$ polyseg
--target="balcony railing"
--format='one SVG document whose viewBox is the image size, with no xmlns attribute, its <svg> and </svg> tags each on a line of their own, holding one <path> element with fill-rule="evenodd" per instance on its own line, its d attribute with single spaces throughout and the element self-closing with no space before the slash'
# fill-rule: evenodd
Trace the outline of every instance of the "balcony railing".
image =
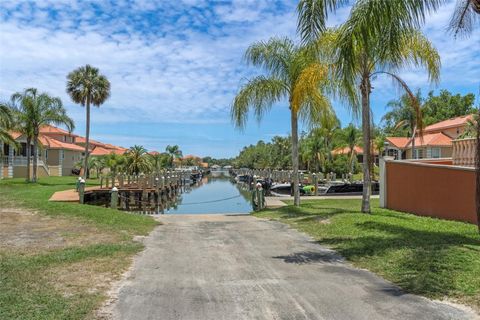
<svg viewBox="0 0 480 320">
<path fill-rule="evenodd" d="M 475 166 L 475 158 L 476 138 L 468 138 L 464 139 L 453 140 L 453 147 L 452 156 L 453 164 L 459 166 Z"/>
<path fill-rule="evenodd" d="M 0 156 L 0 163 L 3 163 L 4 165 L 21 166 L 26 166 L 27 164 L 27 158 L 23 156 L 16 156 L 12 157 L 4 156 Z M 41 159 L 37 158 L 37 165 L 47 167 L 45 163 Z M 31 166 L 33 163 L 33 157 L 31 157 L 30 162 L 31 160 Z"/>
</svg>

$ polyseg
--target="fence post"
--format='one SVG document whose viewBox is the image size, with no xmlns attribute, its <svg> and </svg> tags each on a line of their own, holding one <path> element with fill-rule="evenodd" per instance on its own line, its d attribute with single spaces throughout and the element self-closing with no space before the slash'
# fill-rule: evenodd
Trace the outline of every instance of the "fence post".
<svg viewBox="0 0 480 320">
<path fill-rule="evenodd" d="M 379 182 L 380 194 L 380 200 L 379 198 L 381 208 L 386 208 L 387 206 L 387 179 L 386 172 L 387 174 L 386 162 L 394 160 L 394 157 L 385 156 L 385 157 L 380 158 L 379 164 L 380 168 L 380 178 Z"/>
<path fill-rule="evenodd" d="M 85 180 L 82 178 L 79 182 L 79 202 L 80 204 L 84 204 L 84 200 L 85 184 Z"/>
<path fill-rule="evenodd" d="M 117 187 L 114 186 L 111 191 L 111 200 L 110 207 L 113 209 L 117 209 L 118 201 L 118 191 Z"/>
<path fill-rule="evenodd" d="M 318 196 L 318 179 L 316 173 L 313 173 L 312 176 L 312 178 L 314 186 L 314 195 L 317 196 Z"/>
</svg>

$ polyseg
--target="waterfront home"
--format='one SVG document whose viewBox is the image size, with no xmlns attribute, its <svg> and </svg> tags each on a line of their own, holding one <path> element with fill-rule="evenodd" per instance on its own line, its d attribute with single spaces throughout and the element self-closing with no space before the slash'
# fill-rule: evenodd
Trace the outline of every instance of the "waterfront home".
<svg viewBox="0 0 480 320">
<path fill-rule="evenodd" d="M 452 157 L 453 147 L 453 141 L 463 134 L 468 122 L 473 119 L 473 115 L 468 115 L 450 119 L 436 123 L 426 127 L 423 131 L 423 138 L 417 134 L 415 138 L 415 150 L 412 155 L 412 137 L 386 137 L 386 152 L 388 156 L 392 156 L 396 159 L 423 159 L 448 158 Z"/>
<path fill-rule="evenodd" d="M 50 176 L 59 176 L 72 175 L 72 170 L 78 162 L 84 158 L 84 151 L 85 138 L 67 131 L 63 129 L 47 125 L 40 128 L 38 148 L 37 169 L 37 173 L 39 177 Z M 18 132 L 11 132 L 12 137 L 17 141 L 19 147 L 16 151 L 13 145 L 5 144 L 0 144 L 0 178 L 26 177 L 27 168 L 26 137 Z M 105 144 L 94 140 L 89 149 L 91 155 L 102 155 L 114 152 L 115 153 L 123 154 L 127 149 L 121 147 Z M 32 142 L 31 155 L 31 166 L 33 166 L 33 144 Z"/>
<path fill-rule="evenodd" d="M 350 155 L 351 150 L 350 147 L 346 146 L 347 147 L 340 147 L 335 149 L 330 153 L 334 156 L 343 155 Z M 354 146 L 353 151 L 356 157 L 359 164 L 363 164 L 363 157 L 364 151 L 362 147 L 358 146 Z M 375 163 L 378 163 L 378 155 L 379 155 L 377 150 L 374 150 L 373 154 L 375 161 Z"/>
</svg>

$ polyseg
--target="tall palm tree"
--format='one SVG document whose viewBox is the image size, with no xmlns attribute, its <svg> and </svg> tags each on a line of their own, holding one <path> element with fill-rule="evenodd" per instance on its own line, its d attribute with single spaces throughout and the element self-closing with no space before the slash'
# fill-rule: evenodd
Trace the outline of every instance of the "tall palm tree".
<svg viewBox="0 0 480 320">
<path fill-rule="evenodd" d="M 66 91 L 74 102 L 86 107 L 86 135 L 84 164 L 84 179 L 87 179 L 88 169 L 89 146 L 90 126 L 90 108 L 91 104 L 98 107 L 108 99 L 110 95 L 110 83 L 104 75 L 100 74 L 99 69 L 88 65 L 78 68 L 68 74 L 67 79 L 67 86 Z"/>
<path fill-rule="evenodd" d="M 424 66 L 427 70 L 431 81 L 438 81 L 440 68 L 440 58 L 437 51 L 424 35 L 417 30 L 408 26 L 418 24 L 418 17 L 411 17 L 412 21 L 404 22 L 402 15 L 411 16 L 403 11 L 411 0 L 401 0 L 405 3 L 396 5 L 398 1 L 394 0 L 381 4 L 384 0 L 356 1 L 345 24 L 335 30 L 326 30 L 318 41 L 321 48 L 334 58 L 335 73 L 340 80 L 340 84 L 350 96 L 350 101 L 357 101 L 360 95 L 360 104 L 355 103 L 351 106 L 356 112 L 361 114 L 364 152 L 363 176 L 364 180 L 361 212 L 370 212 L 371 181 L 370 164 L 372 160 L 371 153 L 371 120 L 370 97 L 372 89 L 371 81 L 379 75 L 386 75 L 392 78 L 399 86 L 403 88 L 418 108 L 414 95 L 397 73 L 404 66 Z M 312 39 L 323 31 L 326 11 L 317 12 L 305 11 L 301 4 L 313 2 L 328 2 L 328 0 L 302 0 L 299 5 L 299 30 L 305 41 Z M 381 25 L 381 32 L 376 29 L 377 20 L 381 22 L 390 21 Z M 374 17 L 366 23 L 372 13 L 384 15 L 380 17 Z M 433 1 L 425 1 L 425 5 L 433 5 Z M 393 7 L 397 6 L 399 11 L 391 11 Z M 418 3 L 423 3 L 423 0 L 414 0 Z M 332 1 L 337 5 L 342 1 Z M 384 17 L 391 14 L 395 17 Z M 311 24 L 317 19 L 317 24 Z"/>
<path fill-rule="evenodd" d="M 243 85 L 234 100 L 231 110 L 232 119 L 236 127 L 244 129 L 251 108 L 259 122 L 263 116 L 276 103 L 284 99 L 288 99 L 291 121 L 292 160 L 294 195 L 294 203 L 297 207 L 300 203 L 299 190 L 299 178 L 298 174 L 299 166 L 298 143 L 298 118 L 307 122 L 317 122 L 319 117 L 327 112 L 331 113 L 331 105 L 321 89 L 327 85 L 328 66 L 318 62 L 316 51 L 310 46 L 302 46 L 294 44 L 292 40 L 285 38 L 272 38 L 268 41 L 254 43 L 246 51 L 245 58 L 248 63 L 261 68 L 266 72 L 265 76 L 258 76 L 249 80 L 247 84 Z"/>
<path fill-rule="evenodd" d="M 147 151 L 143 146 L 135 145 L 128 150 L 125 154 L 125 162 L 126 170 L 130 173 L 134 175 L 138 175 L 141 173 L 147 173 L 152 169 L 152 164 L 150 160 L 150 156 L 148 155 Z"/>
<path fill-rule="evenodd" d="M 12 103 L 15 107 L 17 125 L 21 132 L 26 135 L 27 169 L 27 181 L 30 176 L 30 158 L 31 154 L 30 145 L 33 141 L 33 165 L 32 182 L 37 182 L 38 141 L 41 127 L 45 125 L 55 124 L 56 125 L 65 125 L 71 132 L 74 128 L 74 121 L 68 116 L 60 98 L 51 96 L 46 93 L 38 93 L 37 88 L 30 88 L 22 92 L 14 93 L 11 98 Z"/>
<path fill-rule="evenodd" d="M 355 34 L 355 38 L 368 37 L 374 39 L 381 39 L 386 32 L 385 26 L 390 26 L 390 30 L 395 28 L 398 32 L 393 36 L 388 37 L 388 43 L 384 44 L 396 55 L 402 51 L 401 38 L 397 35 L 408 33 L 409 29 L 421 27 L 427 14 L 437 10 L 447 1 L 441 0 L 364 0 L 356 2 L 356 7 L 361 9 L 352 12 L 347 29 L 350 29 L 350 34 L 346 33 L 344 37 L 347 39 Z M 298 30 L 305 41 L 316 39 L 326 29 L 326 22 L 328 14 L 334 12 L 340 7 L 349 4 L 349 0 L 300 0 L 298 6 L 299 17 L 298 24 Z M 471 34 L 475 23 L 480 15 L 480 0 L 458 0 L 450 24 L 450 30 L 454 32 L 455 37 L 459 32 L 465 35 Z M 478 226 L 480 233 L 480 128 L 477 137 L 476 186 L 476 202 Z M 348 48 L 342 51 L 348 55 Z"/>
</svg>

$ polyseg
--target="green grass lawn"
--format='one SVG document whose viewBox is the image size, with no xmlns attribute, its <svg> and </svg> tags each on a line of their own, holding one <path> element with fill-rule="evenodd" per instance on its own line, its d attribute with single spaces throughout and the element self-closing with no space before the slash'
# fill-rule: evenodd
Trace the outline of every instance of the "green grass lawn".
<svg viewBox="0 0 480 320">
<path fill-rule="evenodd" d="M 41 179 L 37 184 L 27 184 L 21 179 L 0 180 L 0 225 L 2 229 L 0 248 L 0 319 L 79 319 L 92 318 L 94 311 L 104 299 L 110 283 L 118 278 L 131 262 L 132 256 L 144 248 L 141 244 L 132 240 L 134 236 L 148 234 L 157 223 L 151 218 L 99 207 L 69 203 L 47 202 L 51 195 L 56 191 L 75 188 L 75 177 L 51 177 Z M 11 228 L 20 228 L 18 238 L 8 232 Z"/>
<path fill-rule="evenodd" d="M 480 311 L 480 236 L 475 225 L 464 223 L 417 216 L 379 208 L 377 200 L 373 200 L 373 211 L 371 215 L 359 213 L 360 200 L 345 200 L 331 199 L 304 201 L 299 208 L 288 206 L 277 209 L 265 210 L 254 214 L 259 217 L 278 220 L 289 224 L 295 228 L 312 236 L 321 244 L 334 249 L 356 266 L 368 269 L 380 275 L 409 292 L 439 299 L 445 298 L 469 305 Z"/>
</svg>

